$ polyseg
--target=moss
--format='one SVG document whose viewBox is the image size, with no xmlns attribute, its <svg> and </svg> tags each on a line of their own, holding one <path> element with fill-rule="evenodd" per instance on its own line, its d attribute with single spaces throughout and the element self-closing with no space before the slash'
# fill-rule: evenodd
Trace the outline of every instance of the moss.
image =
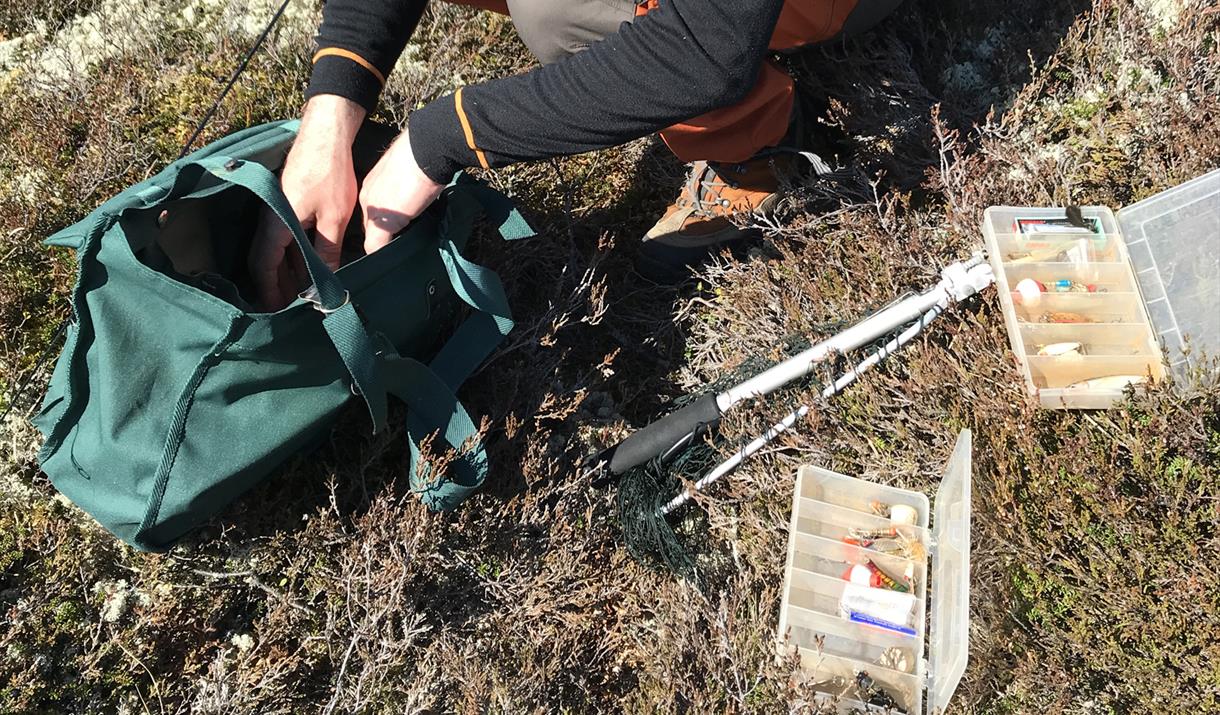
<svg viewBox="0 0 1220 715">
<path fill-rule="evenodd" d="M 70 630 L 76 630 L 84 620 L 86 615 L 85 609 L 80 602 L 73 600 L 54 601 L 51 606 L 52 611 L 51 622 L 57 629 Z"/>
<path fill-rule="evenodd" d="M 18 535 L 7 531 L 0 533 L 0 574 L 8 574 L 25 558 L 26 553 L 19 545 L 20 540 Z"/>
<path fill-rule="evenodd" d="M 1099 101 L 1091 101 L 1079 98 L 1069 102 L 1063 106 L 1064 115 L 1077 122 L 1086 122 L 1092 120 L 1102 109 L 1103 103 Z"/>
<path fill-rule="evenodd" d="M 504 565 L 495 559 L 490 559 L 479 563 L 476 568 L 476 572 L 485 579 L 494 581 L 499 579 Z"/>
<path fill-rule="evenodd" d="M 1042 626 L 1069 626 L 1068 617 L 1074 610 L 1080 597 L 1076 590 L 1056 577 L 1042 574 L 1024 565 L 1018 565 L 1011 576 L 1013 586 L 1017 595 L 1021 600 L 1021 616 L 1031 624 Z"/>
</svg>

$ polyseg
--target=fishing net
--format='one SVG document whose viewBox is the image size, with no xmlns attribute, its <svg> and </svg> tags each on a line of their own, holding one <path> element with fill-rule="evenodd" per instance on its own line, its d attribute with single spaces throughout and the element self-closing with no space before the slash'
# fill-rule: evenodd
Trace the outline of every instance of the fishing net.
<svg viewBox="0 0 1220 715">
<path fill-rule="evenodd" d="M 675 518 L 680 524 L 685 517 L 670 517 L 670 510 L 682 505 L 692 493 L 732 470 L 753 452 L 796 423 L 807 411 L 807 407 L 796 408 L 798 395 L 815 384 L 823 397 L 829 397 L 856 379 L 863 371 L 876 364 L 914 337 L 943 310 L 943 305 L 936 304 L 905 327 L 898 322 L 876 335 L 870 345 L 856 345 L 869 351 L 869 356 L 851 366 L 850 370 L 840 375 L 845 359 L 834 354 L 769 397 L 770 402 L 789 403 L 789 415 L 780 423 L 772 426 L 760 436 L 739 444 L 732 459 L 724 462 L 706 429 L 702 426 L 665 456 L 625 471 L 621 478 L 617 503 L 624 540 L 631 555 L 640 562 L 667 570 L 698 583 L 702 571 L 695 557 L 683 544 L 673 526 Z M 802 337 L 793 335 L 771 352 L 775 359 L 751 358 L 698 394 L 679 401 L 678 406 L 711 394 L 719 395 L 731 387 L 738 387 L 749 378 L 810 349 L 810 343 Z"/>
</svg>

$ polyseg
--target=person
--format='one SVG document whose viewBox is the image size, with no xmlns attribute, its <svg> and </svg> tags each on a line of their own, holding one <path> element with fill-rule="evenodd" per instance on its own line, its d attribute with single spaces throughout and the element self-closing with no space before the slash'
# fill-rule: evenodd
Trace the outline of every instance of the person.
<svg viewBox="0 0 1220 715">
<path fill-rule="evenodd" d="M 337 268 L 343 234 L 358 201 L 362 210 L 365 252 L 377 251 L 432 203 L 457 171 L 470 167 L 490 168 L 611 147 L 657 132 L 677 158 L 692 164 L 689 176 L 679 196 L 644 238 L 639 257 L 660 267 L 688 265 L 696 255 L 741 236 L 731 217 L 738 212 L 765 211 L 775 202 L 778 182 L 771 150 L 787 140 L 795 108 L 793 80 L 770 55 L 864 31 L 889 14 L 900 0 L 450 0 L 510 15 L 523 41 L 541 64 L 525 73 L 462 88 L 413 112 L 402 132 L 357 189 L 350 145 L 424 11 L 427 0 L 330 0 L 325 4 L 299 134 L 281 173 L 282 188 L 324 259 Z M 269 309 L 287 304 L 295 295 L 288 231 L 275 221 L 264 221 L 249 258 L 260 302 Z"/>
</svg>

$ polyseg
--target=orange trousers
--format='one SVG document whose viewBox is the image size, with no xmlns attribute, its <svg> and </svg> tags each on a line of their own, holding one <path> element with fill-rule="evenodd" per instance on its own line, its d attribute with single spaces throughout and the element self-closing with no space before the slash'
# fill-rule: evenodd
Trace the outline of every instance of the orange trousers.
<svg viewBox="0 0 1220 715">
<path fill-rule="evenodd" d="M 765 148 L 777 145 L 788 131 L 794 103 L 794 83 L 788 73 L 770 58 L 763 65 L 753 88 L 742 102 L 712 111 L 661 131 L 660 135 L 674 154 L 685 162 L 708 160 L 723 162 L 742 162 Z M 879 21 L 899 4 L 902 0 L 786 0 L 770 43 L 770 50 L 781 51 L 824 42 L 837 37 L 849 30 L 862 31 Z M 505 14 L 509 14 L 507 0 L 448 0 Z M 648 0 L 637 7 L 636 16 L 643 15 L 658 6 L 658 0 Z"/>
</svg>

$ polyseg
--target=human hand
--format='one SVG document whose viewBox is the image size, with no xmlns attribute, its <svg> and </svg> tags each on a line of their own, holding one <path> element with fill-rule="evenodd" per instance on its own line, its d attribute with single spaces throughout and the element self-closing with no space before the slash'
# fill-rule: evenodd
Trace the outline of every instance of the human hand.
<svg viewBox="0 0 1220 715">
<path fill-rule="evenodd" d="M 359 105 L 337 96 L 320 95 L 311 99 L 305 110 L 298 136 L 287 158 L 281 177 L 282 189 L 306 232 L 312 231 L 315 250 L 332 271 L 339 267 L 343 237 L 355 206 L 357 190 L 351 151 L 352 142 L 365 114 Z M 269 208 L 264 208 L 248 259 L 249 269 L 257 287 L 259 308 L 268 311 L 278 310 L 291 302 L 308 281 L 302 258 L 287 227 Z"/>
<path fill-rule="evenodd" d="M 445 186 L 431 179 L 420 169 L 414 157 L 407 131 L 404 131 L 385 153 L 365 179 L 359 197 L 364 215 L 365 252 L 370 254 L 386 245 L 415 218 L 421 214 L 439 195 Z"/>
</svg>

